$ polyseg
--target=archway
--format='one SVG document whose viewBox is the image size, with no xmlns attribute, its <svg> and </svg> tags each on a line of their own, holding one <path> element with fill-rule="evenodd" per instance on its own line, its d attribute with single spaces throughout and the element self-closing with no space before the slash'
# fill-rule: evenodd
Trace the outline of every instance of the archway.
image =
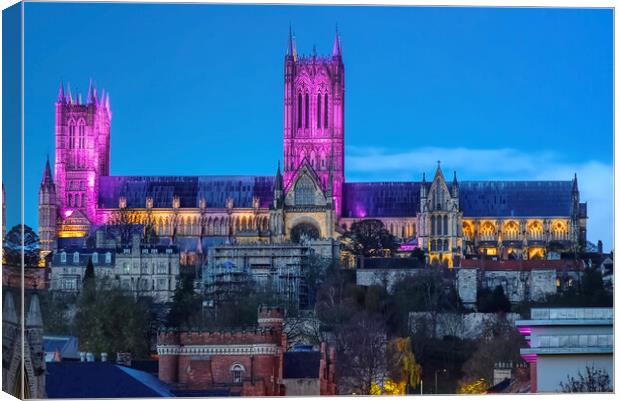
<svg viewBox="0 0 620 401">
<path fill-rule="evenodd" d="M 320 232 L 318 227 L 311 223 L 306 222 L 302 222 L 294 226 L 291 231 L 291 240 L 296 243 L 298 243 L 303 239 L 316 239 L 320 238 Z"/>
</svg>

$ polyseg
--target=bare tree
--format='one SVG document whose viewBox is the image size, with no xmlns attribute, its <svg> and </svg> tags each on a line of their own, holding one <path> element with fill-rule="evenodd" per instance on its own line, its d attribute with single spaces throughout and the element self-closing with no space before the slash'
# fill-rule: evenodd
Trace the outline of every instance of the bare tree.
<svg viewBox="0 0 620 401">
<path fill-rule="evenodd" d="M 585 375 L 579 370 L 577 377 L 572 377 L 567 375 L 567 383 L 561 382 L 560 385 L 562 392 L 572 393 L 577 392 L 597 393 L 598 392 L 612 392 L 613 390 L 610 377 L 606 370 L 601 369 L 597 369 L 592 366 L 587 366 Z"/>
<path fill-rule="evenodd" d="M 382 383 L 387 376 L 387 341 L 386 328 L 380 316 L 366 312 L 360 312 L 353 317 L 350 322 L 341 328 L 336 334 L 339 370 L 341 373 L 338 379 L 340 387 L 359 394 L 367 395 L 371 394 L 372 385 Z"/>
</svg>

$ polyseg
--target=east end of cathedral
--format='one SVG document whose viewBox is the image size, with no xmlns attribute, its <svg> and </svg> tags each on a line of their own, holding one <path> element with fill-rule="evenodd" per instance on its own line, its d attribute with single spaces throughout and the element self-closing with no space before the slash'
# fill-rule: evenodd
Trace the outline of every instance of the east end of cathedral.
<svg viewBox="0 0 620 401">
<path fill-rule="evenodd" d="M 124 220 L 150 227 L 160 242 L 177 245 L 184 257 L 194 257 L 217 244 L 254 243 L 275 244 L 305 240 L 335 257 L 339 237 L 355 222 L 366 219 L 380 219 L 387 229 L 402 242 L 401 250 L 423 249 L 429 262 L 457 266 L 462 258 L 487 255 L 501 259 L 524 259 L 545 258 L 552 252 L 580 251 L 586 245 L 587 204 L 580 201 L 577 177 L 564 181 L 458 181 L 456 173 L 446 178 L 438 162 L 433 179 L 416 182 L 346 182 L 344 171 L 345 74 L 340 37 L 336 33 L 331 56 L 297 55 L 294 37 L 290 33 L 284 63 L 284 159 L 274 176 L 110 176 L 111 110 L 109 94 L 90 86 L 85 101 L 61 83 L 55 107 L 55 155 L 53 172 L 48 159 L 39 191 L 39 231 L 42 253 L 84 245 L 99 227 Z"/>
</svg>

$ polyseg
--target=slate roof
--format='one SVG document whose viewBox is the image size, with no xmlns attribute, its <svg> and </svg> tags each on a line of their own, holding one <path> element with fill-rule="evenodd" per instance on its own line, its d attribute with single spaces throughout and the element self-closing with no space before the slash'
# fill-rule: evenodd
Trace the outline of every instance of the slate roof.
<svg viewBox="0 0 620 401">
<path fill-rule="evenodd" d="M 125 196 L 128 208 L 145 208 L 146 196 L 153 196 L 154 208 L 171 208 L 174 195 L 180 196 L 181 208 L 198 208 L 200 198 L 204 197 L 209 208 L 225 208 L 226 198 L 232 195 L 235 207 L 251 208 L 253 196 L 259 196 L 261 208 L 268 208 L 273 199 L 274 176 L 109 176 L 100 178 L 99 206 L 105 208 L 117 208 L 119 196 Z M 572 214 L 572 181 L 459 181 L 460 206 L 465 217 L 535 216 L 540 217 L 567 216 Z M 419 208 L 421 182 L 356 182 L 344 184 L 343 217 L 415 217 Z M 585 206 L 581 206 L 581 213 L 585 214 Z"/>
<path fill-rule="evenodd" d="M 319 378 L 320 360 L 321 355 L 319 351 L 307 352 L 284 352 L 284 359 L 283 378 L 286 379 L 313 378 Z"/>
<path fill-rule="evenodd" d="M 138 397 L 142 398 L 163 397 L 172 397 L 173 395 L 162 382 L 148 373 L 107 362 L 54 362 L 47 363 L 46 390 L 48 398 L 121 398 Z"/>
<path fill-rule="evenodd" d="M 572 215 L 572 181 L 464 181 L 459 183 L 459 203 L 465 217 L 536 216 L 540 217 L 567 216 Z"/>
<path fill-rule="evenodd" d="M 459 201 L 464 217 L 472 217 L 535 216 L 539 217 L 568 216 L 572 214 L 572 181 L 461 181 L 459 185 Z M 374 183 L 345 183 L 343 217 L 415 217 L 419 208 L 421 182 L 378 182 Z"/>
<path fill-rule="evenodd" d="M 152 196 L 154 208 L 171 208 L 174 195 L 180 196 L 180 208 L 197 208 L 201 197 L 205 198 L 208 208 L 224 208 L 227 197 L 232 195 L 235 207 L 252 207 L 252 200 L 254 196 L 258 196 L 262 207 L 268 207 L 273 198 L 274 176 L 105 176 L 100 178 L 99 206 L 105 208 L 117 208 L 119 196 L 125 196 L 129 208 L 144 208 L 146 204 L 146 196 Z"/>
</svg>

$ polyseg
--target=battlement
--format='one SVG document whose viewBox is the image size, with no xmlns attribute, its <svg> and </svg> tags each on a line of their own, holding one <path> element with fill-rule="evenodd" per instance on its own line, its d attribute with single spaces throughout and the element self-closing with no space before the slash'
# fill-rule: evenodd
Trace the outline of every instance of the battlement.
<svg viewBox="0 0 620 401">
<path fill-rule="evenodd" d="M 177 345 L 181 346 L 194 345 L 208 345 L 231 344 L 263 344 L 268 343 L 279 344 L 282 336 L 281 330 L 267 330 L 257 328 L 253 330 L 221 331 L 162 331 L 158 333 L 157 340 L 158 345 Z"/>
</svg>

